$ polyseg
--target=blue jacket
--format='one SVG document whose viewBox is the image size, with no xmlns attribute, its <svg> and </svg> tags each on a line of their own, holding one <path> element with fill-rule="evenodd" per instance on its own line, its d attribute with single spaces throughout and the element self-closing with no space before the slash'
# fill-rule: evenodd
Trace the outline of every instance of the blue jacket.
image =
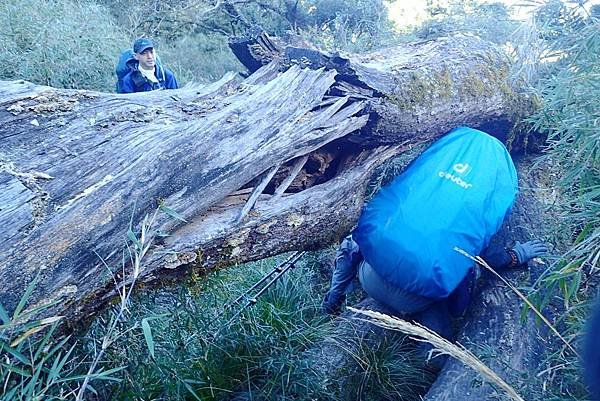
<svg viewBox="0 0 600 401">
<path fill-rule="evenodd" d="M 158 83 L 154 83 L 150 81 L 141 74 L 137 68 L 132 69 L 123 79 L 122 84 L 119 89 L 118 93 L 127 93 L 142 92 L 163 89 L 177 89 L 178 85 L 174 74 L 169 70 L 157 65 L 155 69 L 155 75 L 158 80 Z"/>
</svg>

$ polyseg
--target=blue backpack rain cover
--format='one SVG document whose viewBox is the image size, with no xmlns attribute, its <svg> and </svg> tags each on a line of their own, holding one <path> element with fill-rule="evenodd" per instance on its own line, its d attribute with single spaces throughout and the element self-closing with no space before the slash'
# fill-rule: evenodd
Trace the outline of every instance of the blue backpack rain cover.
<svg viewBox="0 0 600 401">
<path fill-rule="evenodd" d="M 473 262 L 453 249 L 458 247 L 475 256 L 479 254 L 489 243 L 491 237 L 499 230 L 515 199 L 518 184 L 516 170 L 509 154 L 503 144 L 495 138 L 483 132 L 465 127 L 460 127 L 438 140 L 408 166 L 406 170 L 378 193 L 365 207 L 353 235 L 365 259 L 383 279 L 396 286 L 416 294 L 434 298 L 446 298 L 465 277 Z"/>
</svg>

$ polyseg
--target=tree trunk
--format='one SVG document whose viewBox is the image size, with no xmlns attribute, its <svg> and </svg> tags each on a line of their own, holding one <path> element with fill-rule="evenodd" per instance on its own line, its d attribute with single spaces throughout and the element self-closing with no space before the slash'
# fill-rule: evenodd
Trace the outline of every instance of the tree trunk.
<svg viewBox="0 0 600 401">
<path fill-rule="evenodd" d="M 256 29 L 251 32 L 249 37 L 234 38 L 229 42 L 233 52 L 252 73 L 263 65 L 278 61 L 281 69 L 291 65 L 301 65 L 314 69 L 323 68 L 337 70 L 336 81 L 328 95 L 347 95 L 354 99 L 365 100 L 371 118 L 368 127 L 350 136 L 356 142 L 374 144 L 398 143 L 407 140 L 436 138 L 460 124 L 477 127 L 505 140 L 514 122 L 532 110 L 533 102 L 528 97 L 514 92 L 509 79 L 510 62 L 506 54 L 492 44 L 473 37 L 460 35 L 436 40 L 402 44 L 390 49 L 359 55 L 341 56 L 337 54 L 326 54 L 313 48 L 308 48 L 309 44 L 296 37 L 286 38 L 293 46 L 283 44 L 278 38 L 272 38 L 262 31 Z"/>
<path fill-rule="evenodd" d="M 352 57 L 328 56 L 309 49 L 271 47 L 268 54 L 272 59 L 241 83 L 231 74 L 206 87 L 189 86 L 178 90 L 121 95 L 48 88 L 21 81 L 0 83 L 0 193 L 4 202 L 0 211 L 0 303 L 13 309 L 27 284 L 38 274 L 40 281 L 30 301 L 35 305 L 55 303 L 49 312 L 78 316 L 94 310 L 116 292 L 110 270 L 119 275 L 129 225 L 135 233 L 143 217 L 160 205 L 178 213 L 184 221 L 162 214 L 154 229 L 171 235 L 156 243 L 144 261 L 139 281 L 151 281 L 195 268 L 208 269 L 262 258 L 286 251 L 323 247 L 349 230 L 356 220 L 363 202 L 364 188 L 373 169 L 391 156 L 440 136 L 459 124 L 487 128 L 502 138 L 527 101 L 512 91 L 507 81 L 508 61 L 496 48 L 470 36 L 406 45 L 386 52 Z"/>
</svg>

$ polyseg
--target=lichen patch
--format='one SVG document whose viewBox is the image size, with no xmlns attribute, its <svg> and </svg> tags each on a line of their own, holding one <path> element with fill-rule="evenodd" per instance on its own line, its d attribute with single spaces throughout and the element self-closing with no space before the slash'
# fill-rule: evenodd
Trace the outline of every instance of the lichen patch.
<svg viewBox="0 0 600 401">
<path fill-rule="evenodd" d="M 302 225 L 305 219 L 303 216 L 295 213 L 291 213 L 287 218 L 286 221 L 286 225 L 291 227 L 296 228 Z"/>
<path fill-rule="evenodd" d="M 259 234 L 264 235 L 266 235 L 269 231 L 271 226 L 272 226 L 277 223 L 277 222 L 276 218 L 258 226 L 255 231 Z"/>
<path fill-rule="evenodd" d="M 250 233 L 250 229 L 243 229 L 235 236 L 228 240 L 227 245 L 230 247 L 234 248 L 238 247 L 244 243 L 247 240 Z"/>
<path fill-rule="evenodd" d="M 174 269 L 180 266 L 189 264 L 195 262 L 199 255 L 195 252 L 184 252 L 182 253 L 175 253 L 169 254 L 164 258 L 164 262 L 163 268 L 168 269 Z"/>
</svg>

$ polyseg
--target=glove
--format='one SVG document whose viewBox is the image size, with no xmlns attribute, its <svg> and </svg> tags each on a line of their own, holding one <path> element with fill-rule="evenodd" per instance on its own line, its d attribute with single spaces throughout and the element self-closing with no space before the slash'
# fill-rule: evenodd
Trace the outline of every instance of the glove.
<svg viewBox="0 0 600 401">
<path fill-rule="evenodd" d="M 540 256 L 544 254 L 549 250 L 545 243 L 540 240 L 535 240 L 526 242 L 522 244 L 518 241 L 512 249 L 517 256 L 519 264 L 521 265 L 525 264 L 532 259 L 536 257 Z"/>
</svg>

